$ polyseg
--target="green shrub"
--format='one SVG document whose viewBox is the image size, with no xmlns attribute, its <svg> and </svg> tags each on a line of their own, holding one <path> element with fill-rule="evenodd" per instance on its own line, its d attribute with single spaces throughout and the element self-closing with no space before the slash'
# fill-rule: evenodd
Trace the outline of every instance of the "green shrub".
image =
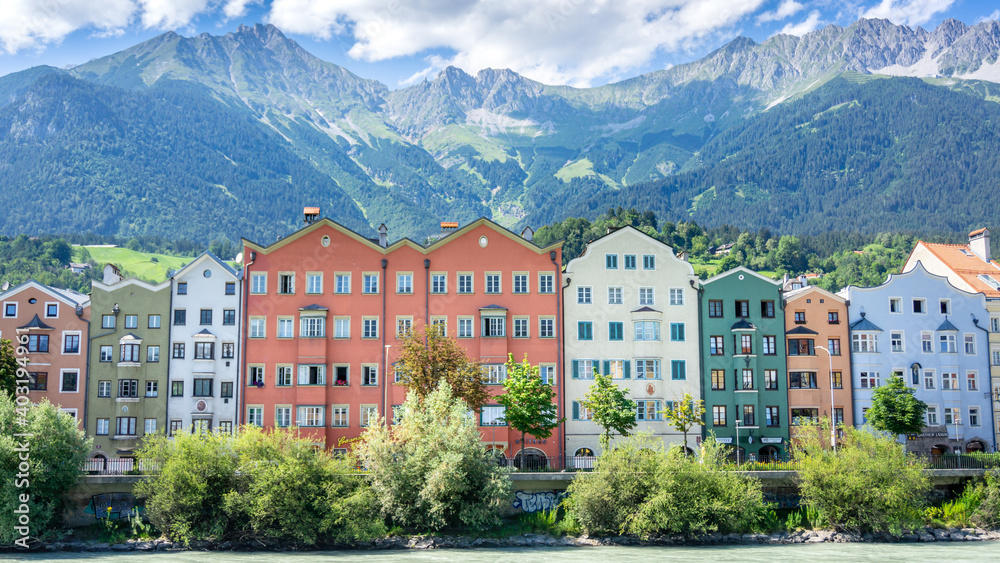
<svg viewBox="0 0 1000 563">
<path fill-rule="evenodd" d="M 976 485 L 976 492 L 979 502 L 978 506 L 973 510 L 970 521 L 981 528 L 992 529 L 1000 528 L 1000 469 L 993 469 L 986 473 L 984 481 Z"/>
</svg>

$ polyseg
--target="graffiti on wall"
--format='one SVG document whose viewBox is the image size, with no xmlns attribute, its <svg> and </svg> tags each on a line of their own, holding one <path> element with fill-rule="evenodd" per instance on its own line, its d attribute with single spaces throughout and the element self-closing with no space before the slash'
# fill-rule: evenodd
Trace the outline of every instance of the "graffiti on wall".
<svg viewBox="0 0 1000 563">
<path fill-rule="evenodd" d="M 93 496 L 87 508 L 87 513 L 93 513 L 97 519 L 103 519 L 107 518 L 112 520 L 125 519 L 142 512 L 142 507 L 137 507 L 133 494 L 129 493 L 107 493 Z"/>
<path fill-rule="evenodd" d="M 528 513 L 557 509 L 560 503 L 568 494 L 564 491 L 534 491 L 530 492 L 520 491 L 516 491 L 514 496 L 513 507 Z"/>
</svg>

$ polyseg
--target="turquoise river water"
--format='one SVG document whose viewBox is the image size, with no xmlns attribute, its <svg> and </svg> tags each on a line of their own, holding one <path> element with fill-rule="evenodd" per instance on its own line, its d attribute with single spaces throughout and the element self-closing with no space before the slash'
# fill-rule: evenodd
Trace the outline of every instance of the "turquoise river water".
<svg viewBox="0 0 1000 563">
<path fill-rule="evenodd" d="M 348 563 L 365 563 L 386 562 L 421 563 L 457 562 L 466 563 L 550 563 L 554 561 L 574 563 L 647 563 L 653 561 L 728 561 L 772 563 L 785 562 L 837 561 L 843 563 L 860 561 L 899 562 L 929 561 L 944 563 L 1000 561 L 1000 542 L 950 543 L 924 544 L 807 544 L 763 546 L 705 547 L 602 547 L 476 549 L 464 550 L 344 551 L 292 553 L 257 552 L 253 553 L 216 552 L 100 553 L 74 553 L 0 554 L 0 560 L 32 562 L 49 561 L 82 561 L 97 563 L 265 563 L 315 563 L 329 561 Z"/>
</svg>

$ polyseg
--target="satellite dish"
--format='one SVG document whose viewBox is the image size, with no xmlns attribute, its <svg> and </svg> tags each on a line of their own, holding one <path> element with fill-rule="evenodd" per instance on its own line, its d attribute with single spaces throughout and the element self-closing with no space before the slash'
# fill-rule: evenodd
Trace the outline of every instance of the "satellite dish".
<svg viewBox="0 0 1000 563">
<path fill-rule="evenodd" d="M 234 260 L 234 261 L 238 263 L 242 263 L 243 259 L 243 253 L 241 252 L 237 254 Z"/>
</svg>

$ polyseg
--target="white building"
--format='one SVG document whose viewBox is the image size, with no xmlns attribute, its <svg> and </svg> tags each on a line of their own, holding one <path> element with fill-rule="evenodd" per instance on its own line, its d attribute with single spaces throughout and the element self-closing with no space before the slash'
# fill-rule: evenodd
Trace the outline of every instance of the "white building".
<svg viewBox="0 0 1000 563">
<path fill-rule="evenodd" d="M 569 262 L 565 271 L 564 304 L 566 423 L 566 455 L 581 458 L 600 453 L 599 437 L 603 429 L 592 421 L 581 403 L 593 382 L 593 372 L 608 373 L 637 405 L 637 431 L 647 431 L 671 444 L 681 444 L 684 438 L 664 418 L 662 413 L 668 402 L 679 401 L 686 392 L 698 400 L 700 375 L 697 277 L 689 263 L 676 257 L 672 248 L 631 227 L 623 227 L 589 244 L 583 255 Z M 693 447 L 700 429 L 696 427 L 689 434 L 689 447 Z"/>
<path fill-rule="evenodd" d="M 170 356 L 167 419 L 169 436 L 181 431 L 204 432 L 213 430 L 230 434 L 239 423 L 237 416 L 241 389 L 239 383 L 240 333 L 240 308 L 242 292 L 241 274 L 208 251 L 171 276 Z"/>
</svg>

